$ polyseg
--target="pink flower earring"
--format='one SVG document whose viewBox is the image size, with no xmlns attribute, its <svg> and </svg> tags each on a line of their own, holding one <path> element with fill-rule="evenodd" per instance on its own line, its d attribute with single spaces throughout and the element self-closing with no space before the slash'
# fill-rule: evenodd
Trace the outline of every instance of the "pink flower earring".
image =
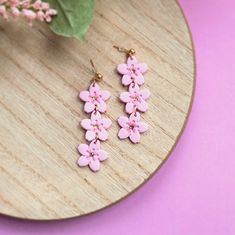
<svg viewBox="0 0 235 235">
<path fill-rule="evenodd" d="M 82 101 L 85 102 L 84 107 L 84 111 L 90 115 L 90 119 L 82 119 L 81 124 L 82 128 L 86 131 L 85 138 L 88 142 L 88 144 L 79 144 L 78 148 L 79 154 L 80 152 L 80 157 L 77 162 L 78 166 L 82 167 L 87 166 L 94 172 L 100 170 L 100 163 L 108 158 L 107 152 L 101 149 L 100 142 L 107 140 L 108 136 L 107 130 L 112 124 L 111 120 L 107 118 L 102 118 L 101 113 L 106 112 L 107 108 L 106 102 L 111 96 L 110 92 L 101 89 L 97 83 L 103 80 L 103 76 L 97 71 L 91 59 L 90 61 L 95 75 L 90 86 L 88 90 L 80 92 L 79 96 Z"/>
<path fill-rule="evenodd" d="M 128 86 L 128 91 L 120 93 L 120 99 L 125 105 L 125 110 L 129 117 L 124 116 L 118 117 L 118 123 L 121 128 L 118 133 L 118 137 L 121 139 L 129 138 L 132 143 L 140 143 L 140 134 L 146 132 L 148 129 L 148 124 L 140 120 L 140 112 L 144 113 L 148 110 L 148 105 L 146 101 L 149 97 L 150 93 L 148 89 L 144 89 L 140 90 L 140 86 L 144 84 L 144 78 L 143 74 L 148 70 L 147 64 L 143 63 L 139 63 L 135 57 L 134 58 L 135 50 L 133 49 L 128 50 L 117 46 L 114 46 L 118 51 L 126 53 L 128 57 L 126 64 L 118 64 L 117 69 L 118 73 L 122 75 L 122 83 L 124 86 Z"/>
</svg>

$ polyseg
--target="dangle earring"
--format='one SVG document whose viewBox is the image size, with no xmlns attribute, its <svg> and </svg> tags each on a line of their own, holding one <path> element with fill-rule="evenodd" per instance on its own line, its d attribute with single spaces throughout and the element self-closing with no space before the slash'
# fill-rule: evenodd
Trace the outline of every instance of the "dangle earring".
<svg viewBox="0 0 235 235">
<path fill-rule="evenodd" d="M 148 124 L 140 120 L 140 113 L 146 112 L 148 108 L 148 105 L 146 101 L 149 97 L 150 93 L 148 89 L 140 89 L 140 86 L 144 84 L 144 78 L 143 74 L 148 70 L 147 64 L 138 62 L 134 55 L 136 53 L 134 49 L 128 50 L 122 47 L 114 46 L 118 51 L 126 53 L 127 57 L 127 64 L 118 64 L 117 69 L 118 73 L 122 75 L 122 82 L 123 86 L 127 86 L 129 91 L 120 93 L 120 99 L 125 105 L 125 110 L 129 117 L 124 116 L 118 117 L 118 123 L 121 128 L 118 133 L 118 137 L 121 139 L 129 138 L 132 143 L 140 143 L 140 134 L 146 132 L 148 129 Z"/>
<path fill-rule="evenodd" d="M 81 127 L 86 131 L 85 138 L 88 142 L 88 144 L 79 144 L 78 148 L 79 154 L 80 152 L 80 157 L 77 162 L 77 165 L 81 167 L 88 166 L 94 172 L 100 170 L 100 162 L 106 160 L 108 156 L 107 152 L 101 149 L 101 141 L 107 140 L 108 136 L 107 130 L 112 124 L 111 120 L 107 118 L 102 118 L 101 113 L 105 113 L 107 108 L 106 102 L 111 96 L 110 92 L 101 89 L 97 83 L 103 80 L 103 75 L 98 72 L 94 65 L 93 60 L 89 60 L 92 66 L 92 70 L 95 75 L 92 80 L 88 90 L 80 92 L 79 96 L 82 101 L 85 102 L 84 107 L 84 111 L 90 115 L 90 119 L 83 119 L 81 122 Z"/>
</svg>

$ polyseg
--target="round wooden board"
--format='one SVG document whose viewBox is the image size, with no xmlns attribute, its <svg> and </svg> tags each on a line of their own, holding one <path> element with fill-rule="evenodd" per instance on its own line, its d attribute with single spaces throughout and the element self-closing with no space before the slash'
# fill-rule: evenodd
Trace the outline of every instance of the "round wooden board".
<svg viewBox="0 0 235 235">
<path fill-rule="evenodd" d="M 173 0 L 141 0 L 125 1 L 97 0 L 96 10 L 93 22 L 83 42 L 75 39 L 68 39 L 55 36 L 44 24 L 35 24 L 32 30 L 25 22 L 13 23 L 0 23 L 0 30 L 0 213 L 21 218 L 45 220 L 60 219 L 84 215 L 109 206 L 127 196 L 145 182 L 161 165 L 169 155 L 181 134 L 190 111 L 194 88 L 194 59 L 192 43 L 185 19 L 177 3 Z M 87 168 L 78 168 L 75 163 L 78 157 L 76 146 L 84 140 L 84 131 L 79 127 L 79 122 L 88 116 L 83 112 L 83 103 L 78 101 L 77 94 L 88 87 L 92 75 L 89 62 L 91 57 L 105 77 L 105 80 L 100 85 L 112 93 L 112 97 L 108 102 L 107 116 L 114 122 L 109 132 L 109 140 L 102 145 L 109 154 L 109 159 L 103 163 L 101 171 L 95 174 Z M 116 121 L 119 116 L 124 114 L 124 105 L 119 102 L 118 95 L 126 89 L 120 84 L 120 78 L 115 69 L 117 64 L 125 62 L 125 55 L 118 52 L 111 46 L 118 45 L 128 48 L 132 47 L 136 49 L 138 59 L 149 64 L 149 70 L 145 77 L 146 82 L 144 87 L 150 89 L 152 94 L 149 100 L 149 111 L 141 117 L 150 125 L 150 130 L 142 136 L 141 144 L 135 145 L 128 141 L 121 141 L 117 138 L 118 126 Z"/>
</svg>

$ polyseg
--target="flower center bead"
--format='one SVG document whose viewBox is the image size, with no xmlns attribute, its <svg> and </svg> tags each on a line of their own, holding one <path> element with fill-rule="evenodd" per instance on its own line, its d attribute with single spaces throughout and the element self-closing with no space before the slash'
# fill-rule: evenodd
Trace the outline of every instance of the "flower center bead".
<svg viewBox="0 0 235 235">
<path fill-rule="evenodd" d="M 136 128 L 137 126 L 136 122 L 134 121 L 133 121 L 129 123 L 129 129 L 132 130 Z"/>
<path fill-rule="evenodd" d="M 97 154 L 94 152 L 90 152 L 90 157 L 94 159 L 93 160 L 97 159 Z"/>
<path fill-rule="evenodd" d="M 133 65 L 132 64 L 131 68 L 128 69 L 130 72 L 132 76 L 133 74 L 136 75 L 138 74 L 138 68 L 137 68 Z"/>
<path fill-rule="evenodd" d="M 91 97 L 93 101 L 98 101 L 100 97 L 98 95 L 94 95 Z"/>
<path fill-rule="evenodd" d="M 97 101 L 98 102 L 101 97 L 95 90 L 94 93 L 91 97 L 92 101 Z"/>
<path fill-rule="evenodd" d="M 95 121 L 97 122 L 93 124 L 93 127 L 95 131 L 101 130 L 102 126 L 102 123 L 98 122 L 100 121 Z"/>
<path fill-rule="evenodd" d="M 139 101 L 140 99 L 139 95 L 138 94 L 134 94 L 136 95 L 132 96 L 133 101 Z"/>
</svg>

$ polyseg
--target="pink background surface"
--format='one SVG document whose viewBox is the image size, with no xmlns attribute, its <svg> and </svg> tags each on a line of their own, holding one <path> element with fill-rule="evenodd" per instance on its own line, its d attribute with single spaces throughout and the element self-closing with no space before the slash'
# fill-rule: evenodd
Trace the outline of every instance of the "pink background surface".
<svg viewBox="0 0 235 235">
<path fill-rule="evenodd" d="M 45 235 L 65 234 L 100 235 L 153 234 L 169 235 L 180 234 L 195 235 L 222 234 L 230 235 L 235 234 L 235 119 L 235 8 L 235 0 L 181 0 L 180 2 L 187 17 L 192 31 L 196 50 L 197 64 L 197 82 L 195 98 L 191 115 L 185 131 L 177 147 L 167 162 L 155 176 L 134 194 L 118 204 L 110 208 L 89 216 L 60 222 L 32 222 L 18 220 L 0 216 L 0 234 L 9 235 L 26 234 Z"/>
</svg>

